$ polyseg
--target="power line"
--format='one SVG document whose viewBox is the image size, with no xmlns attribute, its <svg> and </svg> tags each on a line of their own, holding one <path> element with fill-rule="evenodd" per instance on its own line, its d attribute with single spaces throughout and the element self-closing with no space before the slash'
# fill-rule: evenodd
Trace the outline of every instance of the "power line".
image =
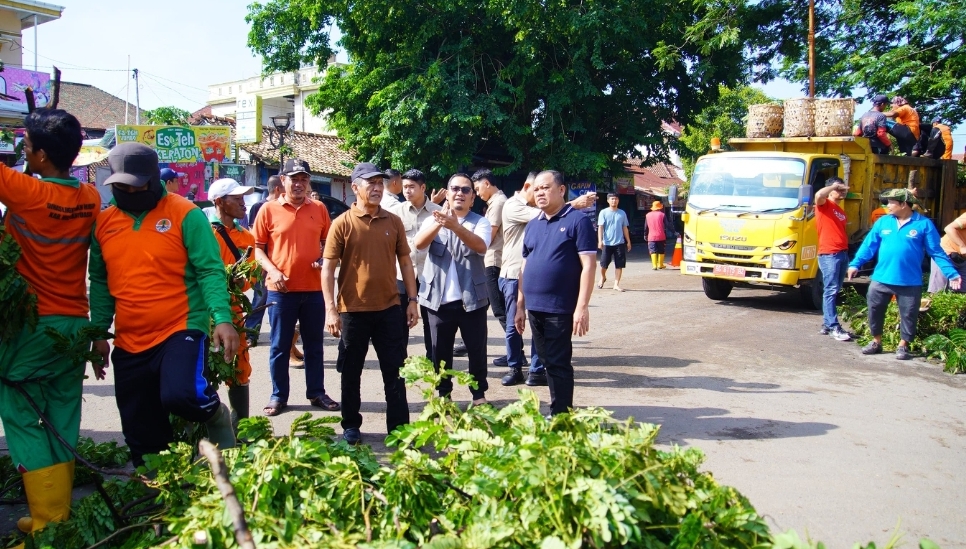
<svg viewBox="0 0 966 549">
<path fill-rule="evenodd" d="M 148 75 L 154 78 L 166 81 L 180 86 L 207 93 L 209 92 L 209 90 L 195 87 L 184 83 L 175 81 L 161 76 L 146 72 L 142 70 L 141 73 L 143 75 Z"/>
<path fill-rule="evenodd" d="M 159 80 L 152 76 L 147 77 L 155 81 L 155 83 L 179 95 L 185 99 L 189 101 L 196 102 L 200 101 L 196 98 L 191 98 L 185 95 L 179 91 L 175 89 L 168 86 Z M 141 74 L 147 76 L 143 71 Z"/>
</svg>

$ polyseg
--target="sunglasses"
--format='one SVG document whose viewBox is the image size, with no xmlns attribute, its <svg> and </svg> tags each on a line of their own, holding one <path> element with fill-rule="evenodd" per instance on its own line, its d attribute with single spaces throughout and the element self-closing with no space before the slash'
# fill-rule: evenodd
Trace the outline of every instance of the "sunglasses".
<svg viewBox="0 0 966 549">
<path fill-rule="evenodd" d="M 462 192 L 465 196 L 473 192 L 473 188 L 468 186 L 452 186 L 448 189 L 454 193 L 458 193 Z"/>
</svg>

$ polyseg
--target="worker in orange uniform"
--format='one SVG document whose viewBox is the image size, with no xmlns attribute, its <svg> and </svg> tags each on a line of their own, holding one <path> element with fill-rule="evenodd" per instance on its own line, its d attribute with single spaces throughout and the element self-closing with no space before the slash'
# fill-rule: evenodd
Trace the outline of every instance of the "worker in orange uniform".
<svg viewBox="0 0 966 549">
<path fill-rule="evenodd" d="M 913 149 L 920 137 L 920 119 L 916 110 L 910 106 L 907 100 L 900 96 L 896 96 L 891 100 L 892 110 L 882 113 L 888 118 L 895 118 L 896 124 L 888 132 L 896 138 L 898 147 L 902 153 L 909 156 L 913 156 Z"/>
<path fill-rule="evenodd" d="M 939 118 L 933 119 L 933 128 L 938 129 L 944 146 L 944 151 L 942 155 L 937 155 L 939 159 L 946 160 L 952 159 L 953 149 L 954 143 L 952 137 L 950 126 L 943 124 Z"/>
<path fill-rule="evenodd" d="M 216 389 L 207 379 L 209 349 L 224 353 L 225 362 L 233 362 L 240 340 L 232 322 L 225 272 L 217 243 L 204 213 L 184 197 L 168 193 L 161 183 L 157 152 L 141 143 L 122 143 L 113 148 L 107 158 L 113 174 L 104 183 L 112 186 L 112 205 L 97 215 L 91 246 L 89 277 L 92 326 L 106 330 L 114 321 L 115 336 L 113 353 L 115 396 L 120 414 L 122 431 L 136 467 L 144 464 L 144 455 L 162 452 L 174 439 L 169 413 L 207 426 L 209 440 L 223 448 L 234 447 L 235 439 L 228 408 L 220 400 Z M 107 360 L 110 349 L 106 341 L 94 341 L 95 348 Z"/>
<path fill-rule="evenodd" d="M 22 474 L 30 515 L 17 523 L 24 532 L 39 531 L 49 522 L 63 521 L 69 517 L 74 469 L 74 455 L 51 432 L 55 429 L 68 444 L 75 447 L 78 439 L 85 363 L 71 360 L 52 349 L 52 341 L 44 331 L 51 327 L 69 338 L 88 325 L 88 304 L 85 280 L 91 229 L 101 201 L 97 189 L 70 176 L 69 171 L 82 145 L 81 125 L 75 117 L 61 109 L 38 109 L 25 118 L 24 152 L 28 170 L 41 176 L 41 180 L 0 165 L 0 202 L 6 204 L 6 231 L 23 251 L 14 267 L 36 293 L 39 321 L 35 328 L 24 326 L 18 335 L 0 341 L 0 416 L 13 465 Z M 50 429 L 44 425 L 17 386 L 29 395 L 46 416 Z"/>
<path fill-rule="evenodd" d="M 213 182 L 208 191 L 208 197 L 214 203 L 215 215 L 210 220 L 220 248 L 221 258 L 225 265 L 231 265 L 239 261 L 247 249 L 255 247 L 255 237 L 237 222 L 246 216 L 245 196 L 254 193 L 254 187 L 242 186 L 232 178 L 223 178 Z M 239 340 L 238 359 L 235 378 L 228 385 L 228 397 L 231 410 L 232 425 L 237 430 L 238 419 L 249 418 L 249 382 L 252 370 L 249 355 L 247 338 L 242 336 Z M 232 306 L 233 322 L 238 329 L 244 330 L 245 326 L 241 305 Z M 243 291 L 249 290 L 252 282 L 248 280 L 233 281 Z M 255 263 L 253 254 L 247 261 Z"/>
</svg>

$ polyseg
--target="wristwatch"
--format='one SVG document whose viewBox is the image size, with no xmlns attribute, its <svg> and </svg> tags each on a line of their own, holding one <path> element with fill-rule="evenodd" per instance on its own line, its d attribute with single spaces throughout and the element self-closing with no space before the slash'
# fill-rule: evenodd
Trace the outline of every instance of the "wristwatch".
<svg viewBox="0 0 966 549">
<path fill-rule="evenodd" d="M 410 297 L 412 296 L 408 297 L 408 301 L 411 303 L 418 302 L 418 297 Z"/>
</svg>

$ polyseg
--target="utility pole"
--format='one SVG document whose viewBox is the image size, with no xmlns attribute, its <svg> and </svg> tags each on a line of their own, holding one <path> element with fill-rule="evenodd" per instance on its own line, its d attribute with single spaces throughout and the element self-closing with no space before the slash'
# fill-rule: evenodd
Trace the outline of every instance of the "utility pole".
<svg viewBox="0 0 966 549">
<path fill-rule="evenodd" d="M 140 126 L 140 116 L 139 93 L 139 82 L 138 77 L 139 75 L 137 67 L 133 71 L 133 78 L 135 82 L 136 108 L 136 124 Z"/>
<path fill-rule="evenodd" d="M 35 14 L 33 15 L 34 33 L 34 72 L 38 71 L 38 22 L 37 15 Z"/>
<path fill-rule="evenodd" d="M 129 125 L 129 93 L 130 81 L 129 79 L 125 89 L 125 125 Z M 127 68 L 130 72 L 130 55 L 128 55 L 128 61 Z"/>
<path fill-rule="evenodd" d="M 809 32 L 808 36 L 809 40 L 809 98 L 815 98 L 815 0 L 810 0 L 809 5 Z"/>
</svg>

